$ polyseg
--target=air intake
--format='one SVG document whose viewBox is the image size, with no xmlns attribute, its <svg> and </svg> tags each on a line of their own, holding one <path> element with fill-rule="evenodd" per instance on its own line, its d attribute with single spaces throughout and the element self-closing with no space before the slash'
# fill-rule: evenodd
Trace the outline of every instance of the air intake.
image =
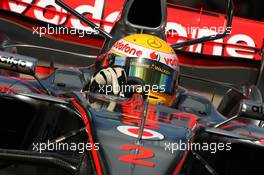
<svg viewBox="0 0 264 175">
<path fill-rule="evenodd" d="M 162 23 L 162 13 L 161 0 L 150 0 L 152 1 L 144 0 L 134 0 L 129 10 L 127 17 L 127 21 L 133 25 L 141 27 L 156 28 L 160 27 L 160 26 Z"/>
</svg>

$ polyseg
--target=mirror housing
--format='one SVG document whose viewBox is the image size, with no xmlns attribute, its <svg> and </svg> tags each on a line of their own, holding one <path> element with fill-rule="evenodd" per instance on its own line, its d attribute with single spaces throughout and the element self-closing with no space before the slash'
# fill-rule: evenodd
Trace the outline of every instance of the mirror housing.
<svg viewBox="0 0 264 175">
<path fill-rule="evenodd" d="M 243 118 L 247 118 L 252 119 L 264 121 L 264 104 L 259 102 L 244 99 L 244 100 L 241 101 L 240 104 L 238 116 Z"/>
<path fill-rule="evenodd" d="M 33 76 L 35 75 L 36 66 L 37 64 L 37 60 L 31 57 L 28 57 L 16 54 L 9 53 L 0 51 L 0 69 L 2 69 L 12 71 L 19 73 L 25 74 Z"/>
</svg>

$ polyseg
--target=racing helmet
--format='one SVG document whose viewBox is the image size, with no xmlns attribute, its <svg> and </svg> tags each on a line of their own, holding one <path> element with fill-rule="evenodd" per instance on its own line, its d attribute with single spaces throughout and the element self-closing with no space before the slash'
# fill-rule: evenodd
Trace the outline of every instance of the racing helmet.
<svg viewBox="0 0 264 175">
<path fill-rule="evenodd" d="M 110 50 L 103 58 L 101 67 L 116 66 L 120 66 L 124 68 L 129 79 L 130 78 L 137 78 L 142 79 L 145 85 L 142 90 L 148 93 L 147 95 L 147 99 L 150 103 L 155 104 L 164 104 L 168 106 L 171 106 L 176 96 L 176 92 L 178 84 L 179 70 L 178 60 L 176 55 L 173 49 L 163 40 L 155 36 L 147 34 L 132 34 L 121 39 L 116 42 Z"/>
</svg>

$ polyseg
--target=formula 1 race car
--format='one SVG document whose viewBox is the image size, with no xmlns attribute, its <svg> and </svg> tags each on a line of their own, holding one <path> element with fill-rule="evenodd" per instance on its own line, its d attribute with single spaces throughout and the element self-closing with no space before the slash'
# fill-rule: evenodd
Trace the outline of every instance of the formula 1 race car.
<svg viewBox="0 0 264 175">
<path fill-rule="evenodd" d="M 231 120 L 241 117 L 250 120 L 254 119 L 263 120 L 263 103 L 247 100 L 238 100 L 235 94 L 245 97 L 246 95 L 236 90 L 231 90 L 226 98 L 233 97 L 228 103 L 237 100 L 230 111 L 234 110 L 236 104 L 240 104 L 237 115 L 228 119 L 219 113 L 208 99 L 181 87 L 177 97 L 177 101 L 172 109 L 161 105 L 152 105 L 143 100 L 142 95 L 134 94 L 130 99 L 91 93 L 85 94 L 79 93 L 83 88 L 85 73 L 80 70 L 58 69 L 46 79 L 35 81 L 12 77 L 1 77 L 1 108 L 2 112 L 1 123 L 1 147 L 0 151 L 1 169 L 1 174 L 110 174 L 162 174 L 234 174 L 238 172 L 242 174 L 247 174 L 254 170 L 261 168 L 261 163 L 255 160 L 263 155 L 262 144 L 263 128 L 253 124 L 247 124 Z M 36 60 L 19 55 L 1 52 L 1 68 L 15 68 L 17 72 L 25 73 L 35 76 Z M 259 92 L 253 85 L 247 97 L 260 97 Z M 222 111 L 228 112 L 228 106 Z M 238 160 L 243 158 L 242 163 Z"/>
<path fill-rule="evenodd" d="M 100 175 L 147 174 L 151 175 L 186 174 L 194 175 L 217 174 L 252 174 L 252 172 L 262 172 L 261 159 L 264 155 L 263 148 L 264 130 L 262 126 L 264 119 L 264 106 L 260 90 L 254 85 L 238 88 L 226 83 L 209 80 L 183 74 L 179 77 L 218 85 L 229 89 L 217 109 L 214 106 L 210 100 L 181 86 L 178 87 L 176 98 L 171 107 L 160 104 L 152 104 L 148 102 L 142 93 L 135 91 L 127 97 L 122 97 L 91 92 L 85 90 L 94 72 L 94 67 L 59 68 L 55 69 L 37 66 L 38 59 L 11 52 L 22 44 L 12 44 L 8 38 L 3 35 L 1 39 L 0 64 L 1 73 L 0 80 L 1 130 L 0 155 L 0 174 L 7 175 L 45 175 L 56 174 L 60 175 L 71 174 L 75 175 L 88 174 Z M 114 43 L 124 36 L 134 33 L 143 32 L 165 38 L 162 28 L 165 22 L 159 27 L 139 27 L 140 22 L 136 24 L 126 23 L 126 17 L 137 12 L 132 4 L 143 3 L 138 0 L 129 0 L 124 7 L 123 17 L 118 21 L 110 34 L 98 28 L 99 33 L 107 39 L 100 54 L 105 54 Z M 190 45 L 215 40 L 229 35 L 225 33 L 200 38 L 172 45 L 175 50 Z M 88 25 L 95 27 L 97 26 L 62 1 L 56 0 L 56 3 Z M 68 56 L 79 55 L 75 53 L 49 48 L 35 46 L 38 50 L 43 50 L 50 55 L 54 52 L 59 52 Z M 227 26 L 231 27 L 233 11 L 233 2 L 229 0 L 227 4 Z M 161 20 L 165 20 L 165 1 L 154 1 L 162 7 L 161 14 Z M 50 72 L 47 77 L 39 77 L 40 72 Z M 130 22 L 139 22 L 132 18 Z"/>
</svg>

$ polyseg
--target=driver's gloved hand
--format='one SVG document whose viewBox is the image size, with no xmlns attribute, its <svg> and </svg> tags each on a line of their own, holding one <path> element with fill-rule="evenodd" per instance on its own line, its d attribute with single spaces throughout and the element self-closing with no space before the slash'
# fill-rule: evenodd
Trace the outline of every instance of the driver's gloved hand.
<svg viewBox="0 0 264 175">
<path fill-rule="evenodd" d="M 85 88 L 87 90 L 91 92 L 98 93 L 106 95 L 113 95 L 117 96 L 124 97 L 124 92 L 123 94 L 121 86 L 127 83 L 127 77 L 126 73 L 124 69 L 120 67 L 107 67 L 109 68 L 104 68 L 97 72 L 93 75 L 90 81 Z"/>
</svg>

